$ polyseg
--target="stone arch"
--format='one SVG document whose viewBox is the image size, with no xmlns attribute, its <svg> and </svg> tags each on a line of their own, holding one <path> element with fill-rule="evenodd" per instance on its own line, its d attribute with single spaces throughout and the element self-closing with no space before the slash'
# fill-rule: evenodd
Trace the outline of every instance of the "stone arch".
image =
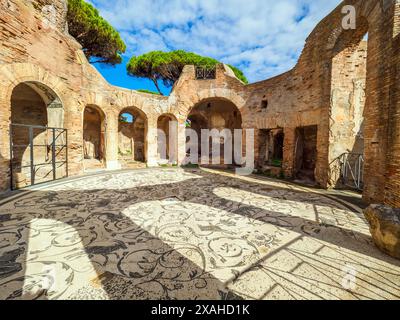
<svg viewBox="0 0 400 320">
<path fill-rule="evenodd" d="M 193 109 L 193 108 L 204 101 L 209 100 L 217 100 L 230 102 L 235 105 L 238 110 L 242 113 L 242 111 L 246 103 L 245 99 L 239 95 L 235 90 L 229 89 L 218 88 L 216 89 L 202 90 L 198 92 L 195 96 L 190 96 L 192 99 L 187 102 L 186 97 L 182 97 L 181 104 L 179 108 L 180 113 L 186 120 Z"/>
<path fill-rule="evenodd" d="M 70 91 L 64 83 L 59 77 L 53 75 L 48 71 L 39 66 L 28 63 L 19 63 L 15 64 L 5 65 L 4 67 L 0 67 L 0 79 L 7 83 L 3 86 L 7 89 L 0 91 L 0 103 L 3 105 L 2 110 L 7 111 L 7 106 L 11 98 L 13 90 L 19 83 L 28 82 L 41 84 L 53 92 L 59 99 L 64 108 L 65 112 L 67 112 L 69 106 L 67 102 L 68 101 L 67 97 Z"/>
<path fill-rule="evenodd" d="M 9 125 L 11 118 L 11 100 L 14 88 L 23 82 L 38 83 L 46 87 L 58 97 L 63 107 L 63 112 L 66 118 L 69 111 L 70 101 L 68 98 L 70 91 L 64 83 L 59 77 L 55 76 L 48 71 L 37 65 L 26 63 L 14 63 L 0 66 L 0 80 L 3 88 L 0 92 L 0 127 L 3 133 L 0 137 L 0 171 L 4 173 L 0 180 L 0 189 L 5 190 L 9 188 L 10 184 L 10 173 L 9 166 L 10 162 L 9 141 Z M 64 121 L 66 124 L 66 119 Z"/>
<path fill-rule="evenodd" d="M 159 101 L 154 101 L 153 99 L 157 100 L 161 97 L 153 97 L 153 94 L 149 97 L 143 96 L 146 95 L 132 90 L 117 88 L 119 90 L 112 92 L 111 98 L 110 96 L 111 105 L 116 106 L 116 110 L 122 111 L 123 109 L 132 108 L 138 112 L 147 119 L 151 118 L 151 117 L 155 110 L 155 106 L 159 106 Z M 168 97 L 162 97 L 165 101 Z"/>
<path fill-rule="evenodd" d="M 146 162 L 147 154 L 147 143 L 146 139 L 148 127 L 148 117 L 142 110 L 136 107 L 130 106 L 131 107 L 126 107 L 121 110 L 118 115 L 118 158 L 123 168 L 127 168 L 136 166 L 138 162 L 142 163 Z M 123 115 L 128 115 L 129 121 L 123 119 Z"/>
<path fill-rule="evenodd" d="M 378 0 L 364 1 L 366 0 L 345 0 L 336 9 L 321 22 L 319 26 L 315 28 L 313 35 L 320 37 L 321 30 L 318 28 L 325 28 L 324 33 L 328 31 L 330 35 L 323 43 L 325 47 L 324 49 L 329 52 L 334 50 L 341 42 L 342 48 L 346 47 L 352 43 L 357 44 L 361 40 L 369 26 L 376 25 L 376 18 L 380 15 L 384 14 L 390 7 L 395 5 L 394 1 Z M 342 25 L 343 15 L 342 8 L 347 5 L 355 6 L 356 18 L 356 29 L 345 30 Z M 329 26 L 330 31 L 326 30 L 326 26 Z M 358 41 L 355 39 L 359 38 Z"/>
<path fill-rule="evenodd" d="M 216 108 L 221 108 L 220 112 L 224 112 L 226 113 L 230 111 L 234 112 L 233 117 L 240 121 L 234 122 L 235 119 L 227 119 L 228 122 L 237 129 L 241 128 L 242 117 L 242 113 L 239 107 L 235 103 L 235 102 L 229 99 L 222 97 L 209 97 L 204 99 L 203 99 L 193 105 L 188 115 L 189 118 L 191 114 L 194 114 L 193 110 L 200 109 L 200 111 L 198 114 L 202 115 L 205 119 L 209 118 L 210 113 Z M 217 127 L 218 125 L 216 122 L 215 124 Z M 239 122 L 241 123 L 239 127 Z"/>
<path fill-rule="evenodd" d="M 36 81 L 25 81 L 17 84 L 12 91 L 10 101 L 10 141 L 12 144 L 12 155 L 11 164 L 13 188 L 19 188 L 38 183 L 55 179 L 58 170 L 59 175 L 65 176 L 66 172 L 66 166 L 64 165 L 53 168 L 52 161 L 52 147 L 54 142 L 56 148 L 65 144 L 64 123 L 64 109 L 61 100 L 58 96 L 52 89 L 41 83 Z M 66 158 L 66 148 L 60 147 L 57 154 Z M 55 143 L 52 139 L 56 139 Z"/>
<path fill-rule="evenodd" d="M 187 117 L 188 127 L 196 131 L 198 139 L 198 149 L 199 155 L 202 154 L 202 146 L 205 141 L 201 141 L 201 130 L 204 129 L 210 129 L 208 130 L 216 129 L 220 132 L 225 129 L 228 129 L 232 135 L 232 141 L 228 142 L 232 144 L 232 151 L 234 151 L 234 129 L 242 129 L 242 115 L 240 110 L 235 103 L 228 99 L 223 97 L 208 97 L 201 100 L 192 107 Z M 220 165 L 228 166 L 234 164 L 234 161 L 230 163 L 224 159 L 225 145 L 226 142 L 224 138 L 221 138 L 220 143 L 220 152 L 221 160 Z M 194 141 L 186 140 L 187 149 L 192 148 Z M 213 142 L 211 138 L 209 143 L 210 157 L 211 155 Z M 232 152 L 232 160 L 234 159 L 234 155 Z"/>
<path fill-rule="evenodd" d="M 344 31 L 342 27 L 340 30 L 332 40 L 334 40 L 330 45 L 334 44 L 331 51 L 333 56 L 334 56 L 340 53 L 344 50 L 348 48 L 353 48 L 359 45 L 366 33 L 368 33 L 369 27 L 368 19 L 363 16 L 358 16 L 356 22 L 357 20 L 356 30 L 349 29 L 351 30 L 345 30 Z"/>
</svg>

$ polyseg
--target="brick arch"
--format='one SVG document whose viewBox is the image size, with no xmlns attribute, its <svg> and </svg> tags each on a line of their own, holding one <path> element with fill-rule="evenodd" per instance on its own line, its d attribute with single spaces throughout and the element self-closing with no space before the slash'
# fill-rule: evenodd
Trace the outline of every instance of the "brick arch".
<svg viewBox="0 0 400 320">
<path fill-rule="evenodd" d="M 159 114 L 157 118 L 158 119 L 162 117 L 168 117 L 172 120 L 174 121 L 178 121 L 178 118 L 172 113 L 167 112 L 165 113 Z"/>
<path fill-rule="evenodd" d="M 105 98 L 103 94 L 99 94 L 96 92 L 87 92 L 82 99 L 82 103 L 84 106 L 85 107 L 89 105 L 91 105 L 95 106 L 101 110 L 102 112 L 106 114 L 106 106 L 109 104 Z"/>
<path fill-rule="evenodd" d="M 338 14 L 333 14 L 329 22 L 333 27 L 327 40 L 324 44 L 326 50 L 327 50 L 333 54 L 342 50 L 346 47 L 350 46 L 360 41 L 369 28 L 369 22 L 368 18 L 361 14 L 359 14 L 359 10 L 356 9 L 357 14 L 356 21 L 357 21 L 356 30 L 344 30 L 341 24 L 343 16 L 340 11 L 341 7 L 340 8 Z"/>
<path fill-rule="evenodd" d="M 353 47 L 359 43 L 363 38 L 365 34 L 369 31 L 369 23 L 367 18 L 361 15 L 357 17 L 357 25 L 356 30 L 341 30 L 341 32 L 337 33 L 335 38 L 331 39 L 336 41 L 331 49 L 331 54 L 334 55 L 342 51 L 347 48 Z M 332 43 L 328 44 L 332 46 Z"/>
<path fill-rule="evenodd" d="M 335 98 L 332 86 L 333 59 L 340 53 L 354 53 L 361 41 L 364 34 L 368 31 L 368 54 L 365 81 L 364 133 L 363 138 L 365 166 L 364 175 L 364 192 L 363 197 L 366 202 L 386 202 L 385 195 L 382 191 L 385 187 L 385 173 L 389 164 L 387 160 L 388 147 L 392 142 L 388 140 L 389 122 L 390 118 L 389 111 L 393 104 L 396 89 L 392 85 L 394 77 L 392 64 L 396 54 L 393 50 L 396 46 L 393 39 L 398 33 L 399 19 L 395 17 L 398 10 L 394 1 L 374 0 L 367 1 L 359 0 L 348 0 L 342 2 L 332 13 L 325 18 L 313 32 L 308 41 L 305 52 L 300 60 L 305 63 L 306 59 L 311 57 L 311 51 L 314 57 L 319 51 L 321 58 L 317 62 L 323 67 L 324 71 L 321 88 L 326 98 L 323 104 L 330 107 L 325 117 L 332 119 L 332 104 Z M 341 23 L 343 15 L 340 11 L 344 5 L 355 5 L 357 16 L 357 30 L 343 30 Z M 331 161 L 336 154 L 332 154 L 331 150 L 341 151 L 337 148 L 331 146 L 323 150 L 328 152 L 328 157 Z M 325 138 L 331 139 L 326 129 L 324 132 Z M 324 42 L 323 34 L 331 34 Z M 333 130 L 331 122 L 328 127 L 330 134 Z M 310 46 L 310 43 L 319 43 L 319 45 Z"/>
<path fill-rule="evenodd" d="M 295 67 L 299 67 L 305 64 L 309 64 L 310 59 L 313 61 L 321 61 L 325 59 L 330 59 L 333 51 L 338 44 L 338 40 L 341 38 L 353 38 L 355 33 L 354 30 L 344 30 L 342 26 L 342 20 L 344 16 L 341 11 L 344 6 L 351 5 L 355 7 L 357 16 L 356 17 L 358 25 L 357 26 L 356 35 L 358 30 L 363 34 L 362 28 L 365 30 L 365 25 L 371 26 L 375 24 L 374 15 L 374 10 L 377 9 L 384 13 L 387 9 L 383 3 L 383 0 L 373 0 L 369 1 L 361 0 L 345 0 L 328 15 L 316 26 L 307 39 L 305 45 L 297 63 Z"/>
<path fill-rule="evenodd" d="M 0 74 L 6 75 L 4 79 L 0 79 L 5 82 L 6 89 L 0 94 L 0 105 L 2 105 L 1 109 L 5 111 L 10 103 L 13 90 L 19 84 L 25 82 L 36 82 L 44 85 L 53 91 L 61 101 L 65 112 L 68 112 L 68 108 L 69 104 L 66 102 L 70 99 L 67 97 L 70 92 L 69 88 L 67 87 L 59 77 L 53 75 L 48 71 L 37 65 L 27 63 L 25 64 L 14 64 L 3 66 L 5 67 L 0 68 Z"/>
<path fill-rule="evenodd" d="M 0 189 L 6 190 L 9 186 L 10 177 L 9 174 L 9 163 L 10 159 L 9 148 L 9 124 L 11 120 L 11 100 L 14 89 L 21 83 L 28 82 L 40 84 L 47 87 L 60 101 L 63 107 L 65 116 L 64 120 L 64 124 L 66 123 L 66 119 L 69 112 L 70 101 L 71 92 L 61 79 L 40 66 L 28 63 L 18 63 L 5 65 L 0 67 L 0 82 L 4 89 L 0 91 L 0 130 L 4 133 L 0 139 L 0 171 L 4 172 L 1 178 Z"/>
<path fill-rule="evenodd" d="M 127 107 L 118 108 L 117 112 L 118 114 L 118 116 L 124 113 L 131 113 L 140 115 L 145 120 L 146 126 L 148 121 L 149 116 L 144 111 L 139 108 L 135 106 L 125 106 Z"/>
<path fill-rule="evenodd" d="M 199 92 L 195 99 L 191 100 L 190 103 L 186 102 L 184 106 L 180 108 L 180 114 L 187 118 L 190 114 L 193 109 L 198 105 L 208 100 L 221 101 L 226 101 L 232 103 L 236 107 L 243 117 L 242 113 L 245 105 L 245 100 L 235 92 L 233 90 L 225 89 L 218 89 L 214 90 L 206 90 Z"/>
<path fill-rule="evenodd" d="M 100 106 L 97 104 L 91 103 L 87 103 L 89 104 L 85 104 L 81 112 L 82 118 L 82 123 L 83 125 L 84 113 L 85 111 L 88 107 L 94 109 L 98 112 L 105 124 L 106 124 L 108 119 L 110 119 L 110 115 Z"/>
<path fill-rule="evenodd" d="M 159 105 L 162 100 L 157 99 L 153 97 L 147 97 L 143 95 L 132 90 L 130 91 L 125 90 L 118 87 L 111 98 L 112 103 L 115 109 L 120 114 L 124 109 L 131 108 L 141 113 L 146 119 L 151 119 L 153 116 L 153 114 L 157 114 L 161 112 L 157 112 L 156 108 L 159 108 Z M 165 102 L 167 101 L 165 96 Z"/>
</svg>

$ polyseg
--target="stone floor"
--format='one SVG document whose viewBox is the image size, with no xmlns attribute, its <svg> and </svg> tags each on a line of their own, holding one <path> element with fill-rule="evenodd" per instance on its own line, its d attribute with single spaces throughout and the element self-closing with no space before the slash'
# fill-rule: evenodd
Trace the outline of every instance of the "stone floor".
<svg viewBox="0 0 400 320">
<path fill-rule="evenodd" d="M 359 208 L 325 193 L 257 176 L 240 177 L 227 173 L 208 170 L 189 170 L 166 168 L 107 173 L 57 182 L 21 193 L 0 202 L 0 299 L 400 299 L 400 262 L 382 254 L 372 244 L 367 225 Z"/>
</svg>

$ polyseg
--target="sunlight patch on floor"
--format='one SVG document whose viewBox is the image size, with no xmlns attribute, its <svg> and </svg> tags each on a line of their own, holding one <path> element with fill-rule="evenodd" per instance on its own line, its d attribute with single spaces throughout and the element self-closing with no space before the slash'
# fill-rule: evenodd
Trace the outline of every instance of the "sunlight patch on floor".
<svg viewBox="0 0 400 320">
<path fill-rule="evenodd" d="M 311 221 L 320 224 L 332 225 L 361 233 L 370 237 L 369 227 L 365 219 L 359 215 L 348 210 L 341 209 L 326 205 L 320 205 L 316 203 L 321 196 L 310 193 L 298 193 L 276 189 L 264 191 L 264 195 L 234 188 L 218 187 L 213 191 L 218 197 L 250 206 L 253 206 L 270 212 L 287 216 L 288 218 L 293 217 L 294 220 L 297 217 Z"/>
<path fill-rule="evenodd" d="M 365 230 L 366 226 L 358 211 L 354 212 L 341 202 L 304 188 L 298 188 L 280 181 L 251 179 L 247 181 L 233 175 L 205 170 L 154 169 L 128 172 L 108 173 L 46 186 L 7 200 L 0 205 L 0 298 L 19 299 L 219 299 L 337 299 L 400 298 L 400 263 L 377 250 Z"/>
</svg>

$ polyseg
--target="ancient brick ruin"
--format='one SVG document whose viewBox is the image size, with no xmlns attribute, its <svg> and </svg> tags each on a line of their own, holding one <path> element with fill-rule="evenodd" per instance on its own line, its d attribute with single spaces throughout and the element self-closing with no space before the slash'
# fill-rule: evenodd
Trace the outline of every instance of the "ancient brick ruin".
<svg viewBox="0 0 400 320">
<path fill-rule="evenodd" d="M 322 188 L 335 187 L 338 183 L 336 160 L 345 153 L 362 154 L 365 160 L 364 177 L 364 200 L 369 203 L 383 203 L 396 207 L 400 206 L 400 82 L 398 70 L 400 66 L 400 5 L 399 1 L 363 0 L 345 1 L 317 25 L 308 38 L 298 63 L 292 70 L 274 78 L 248 85 L 241 83 L 226 65 L 217 66 L 215 79 L 197 80 L 194 66 L 186 66 L 168 98 L 115 87 L 107 83 L 86 59 L 79 45 L 68 33 L 66 26 L 66 4 L 64 0 L 46 1 L 2 0 L 0 10 L 0 191 L 10 190 L 11 182 L 23 186 L 30 173 L 17 168 L 11 178 L 10 165 L 10 140 L 16 145 L 27 145 L 28 132 L 21 128 L 15 129 L 10 139 L 10 123 L 68 129 L 67 141 L 61 133 L 38 129 L 32 132 L 34 144 L 43 146 L 32 151 L 37 162 L 36 174 L 46 180 L 46 166 L 50 160 L 49 139 L 55 134 L 59 146 L 67 143 L 69 176 L 80 175 L 93 168 L 121 169 L 139 163 L 145 163 L 149 166 L 158 166 L 166 160 L 159 157 L 159 142 L 155 133 L 158 127 L 166 130 L 170 121 L 178 121 L 178 139 L 173 146 L 179 165 L 186 156 L 185 124 L 189 118 L 194 128 L 251 128 L 256 130 L 255 161 L 258 169 L 287 177 L 312 179 Z M 348 4 L 355 5 L 357 16 L 357 30 L 343 30 L 341 8 Z M 43 23 L 42 7 L 51 3 L 57 8 L 56 27 L 50 27 Z M 16 168 L 27 162 L 31 151 L 29 147 L 20 147 L 14 154 L 13 162 Z M 132 123 L 120 123 L 121 115 L 128 113 L 136 120 Z M 58 146 L 57 156 L 66 159 L 65 148 Z M 57 168 L 57 177 L 65 175 L 65 167 L 61 165 Z"/>
</svg>

